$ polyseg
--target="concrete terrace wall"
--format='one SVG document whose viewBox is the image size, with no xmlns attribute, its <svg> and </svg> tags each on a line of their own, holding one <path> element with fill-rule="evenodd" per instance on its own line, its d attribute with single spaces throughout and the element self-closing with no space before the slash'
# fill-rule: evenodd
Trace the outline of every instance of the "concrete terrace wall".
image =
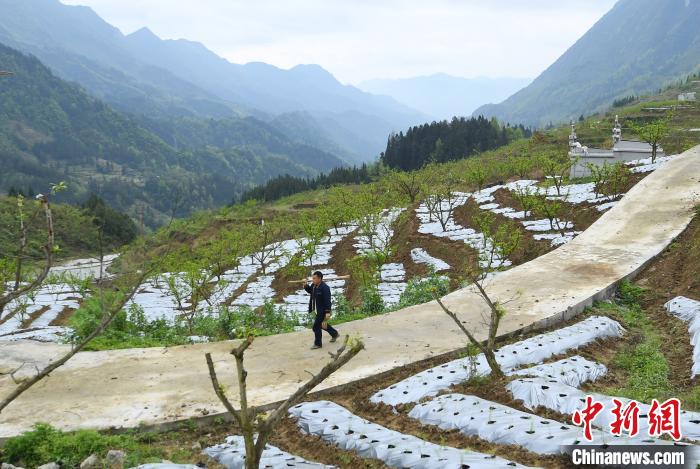
<svg viewBox="0 0 700 469">
<path fill-rule="evenodd" d="M 497 275 L 488 286 L 489 294 L 502 301 L 510 300 L 500 330 L 502 335 L 549 326 L 577 314 L 594 301 L 609 296 L 618 282 L 634 275 L 663 250 L 691 222 L 694 206 L 700 202 L 700 147 L 696 147 L 667 163 L 639 183 L 613 208 L 573 241 L 541 257 Z M 157 426 L 184 419 L 217 414 L 223 410 L 212 390 L 203 355 L 211 352 L 224 385 L 235 394 L 235 365 L 229 354 L 234 343 L 223 342 L 167 348 L 136 349 L 81 353 L 6 409 L 0 416 L 0 438 L 15 435 L 28 429 L 37 420 L 48 422 L 62 429 Z M 465 344 L 464 338 L 435 302 L 340 325 L 341 333 L 362 336 L 367 349 L 323 384 L 321 389 L 340 386 L 405 365 L 455 351 Z M 246 354 L 249 399 L 253 405 L 264 405 L 282 400 L 292 392 L 328 359 L 325 350 L 310 351 L 311 331 L 258 338 Z M 23 363 L 31 370 L 36 363 L 40 366 L 65 351 L 66 345 L 27 343 L 0 343 L 0 372 L 6 373 Z M 483 302 L 467 287 L 447 295 L 444 301 L 468 323 L 480 338 L 485 337 L 482 315 L 487 312 Z M 6 394 L 15 385 L 8 375 L 0 377 L 0 394 Z"/>
</svg>

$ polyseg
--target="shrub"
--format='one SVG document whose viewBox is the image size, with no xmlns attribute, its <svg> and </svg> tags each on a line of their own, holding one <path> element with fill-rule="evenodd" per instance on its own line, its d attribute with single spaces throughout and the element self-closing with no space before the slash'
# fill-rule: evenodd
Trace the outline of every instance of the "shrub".
<svg viewBox="0 0 700 469">
<path fill-rule="evenodd" d="M 121 449 L 127 452 L 127 463 L 130 467 L 149 458 L 166 456 L 162 451 L 148 444 L 149 434 L 133 435 L 104 435 L 94 430 L 82 430 L 64 433 L 44 423 L 37 423 L 31 431 L 26 432 L 19 436 L 8 439 L 3 447 L 0 460 L 25 467 L 35 467 L 52 462 L 56 462 L 62 467 L 78 467 L 83 460 L 94 453 L 101 457 L 105 456 L 109 449 Z"/>
<path fill-rule="evenodd" d="M 643 299 L 647 291 L 643 288 L 636 285 L 627 280 L 623 280 L 619 286 L 617 295 L 621 303 L 629 307 L 638 306 Z"/>
<path fill-rule="evenodd" d="M 434 294 L 441 297 L 447 294 L 449 290 L 449 278 L 445 276 L 441 276 L 432 272 L 427 278 L 414 278 L 409 281 L 405 290 L 402 294 L 399 302 L 396 308 L 402 308 L 428 302 L 432 300 Z"/>
<path fill-rule="evenodd" d="M 374 315 L 381 314 L 385 309 L 385 305 L 381 296 L 376 287 L 366 287 L 361 291 L 362 301 L 361 309 L 363 314 L 370 315 Z"/>
</svg>

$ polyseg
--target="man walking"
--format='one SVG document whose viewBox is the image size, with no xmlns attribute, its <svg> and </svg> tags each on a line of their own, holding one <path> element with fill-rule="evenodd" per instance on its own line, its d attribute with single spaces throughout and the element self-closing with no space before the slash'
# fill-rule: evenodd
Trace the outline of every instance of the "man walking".
<svg viewBox="0 0 700 469">
<path fill-rule="evenodd" d="M 339 336 L 339 332 L 327 323 L 331 314 L 331 293 L 330 288 L 323 280 L 323 272 L 317 271 L 312 274 L 312 283 L 309 284 L 304 281 L 304 288 L 306 292 L 310 294 L 309 309 L 309 313 L 315 313 L 315 319 L 313 327 L 315 337 L 314 346 L 310 349 L 320 349 L 322 346 L 322 329 L 326 330 L 331 336 L 330 342 L 335 342 Z"/>
</svg>

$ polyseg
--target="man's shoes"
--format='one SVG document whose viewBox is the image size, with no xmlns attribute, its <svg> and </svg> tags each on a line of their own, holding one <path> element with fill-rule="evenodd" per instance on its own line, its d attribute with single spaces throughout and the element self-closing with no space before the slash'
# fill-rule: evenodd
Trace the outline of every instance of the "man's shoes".
<svg viewBox="0 0 700 469">
<path fill-rule="evenodd" d="M 311 348 L 311 350 L 320 349 L 323 347 L 319 345 L 313 345 Z"/>
<path fill-rule="evenodd" d="M 335 336 L 330 339 L 331 344 L 332 343 L 336 342 L 340 334 L 339 334 Z"/>
</svg>

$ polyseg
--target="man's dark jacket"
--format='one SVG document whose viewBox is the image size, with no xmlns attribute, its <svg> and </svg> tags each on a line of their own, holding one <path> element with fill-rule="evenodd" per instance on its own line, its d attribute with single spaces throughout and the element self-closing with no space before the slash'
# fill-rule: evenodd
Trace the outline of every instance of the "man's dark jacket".
<svg viewBox="0 0 700 469">
<path fill-rule="evenodd" d="M 309 311 L 310 313 L 315 311 L 317 315 L 324 315 L 331 312 L 331 307 L 332 303 L 331 296 L 331 292 L 329 287 L 325 282 L 321 282 L 318 287 L 312 284 L 308 284 L 304 286 L 305 291 L 311 295 L 309 302 Z"/>
</svg>

